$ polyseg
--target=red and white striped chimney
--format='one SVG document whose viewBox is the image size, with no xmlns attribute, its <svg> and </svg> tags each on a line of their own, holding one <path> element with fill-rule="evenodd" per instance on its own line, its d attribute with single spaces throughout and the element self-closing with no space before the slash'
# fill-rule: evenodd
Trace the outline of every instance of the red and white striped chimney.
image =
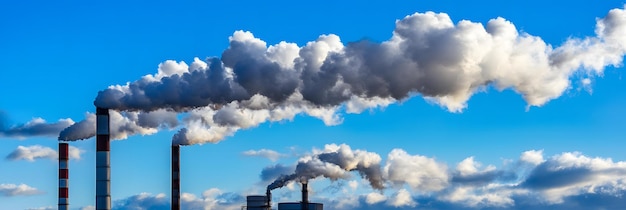
<svg viewBox="0 0 626 210">
<path fill-rule="evenodd" d="M 180 149 L 179 145 L 172 145 L 171 156 L 171 161 L 172 167 L 171 165 L 172 172 L 171 179 L 172 177 L 171 184 L 172 184 L 171 191 L 172 189 L 171 196 L 171 209 L 174 210 L 180 210 L 180 161 L 179 163 L 180 157 Z"/>
<path fill-rule="evenodd" d="M 58 203 L 58 210 L 69 210 L 69 185 L 68 187 L 69 173 L 68 163 L 69 157 L 69 147 L 68 143 L 59 143 L 59 180 Z"/>
<path fill-rule="evenodd" d="M 109 111 L 108 109 L 96 107 L 96 139 L 97 150 L 96 157 L 96 210 L 111 210 L 110 180 L 110 144 Z"/>
</svg>

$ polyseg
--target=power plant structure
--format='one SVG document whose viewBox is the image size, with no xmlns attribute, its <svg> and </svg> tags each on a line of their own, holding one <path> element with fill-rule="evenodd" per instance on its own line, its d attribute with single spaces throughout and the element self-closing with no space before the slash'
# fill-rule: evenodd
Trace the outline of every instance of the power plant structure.
<svg viewBox="0 0 626 210">
<path fill-rule="evenodd" d="M 110 124 L 109 109 L 96 107 L 96 195 L 95 210 L 111 210 L 111 194 L 110 183 L 111 179 L 110 154 Z M 69 210 L 69 143 L 59 142 L 59 175 L 58 210 Z M 181 210 L 180 196 L 181 194 L 180 187 L 180 145 L 171 145 L 171 210 Z M 278 210 L 323 210 L 323 204 L 319 203 L 312 203 L 308 201 L 308 183 L 302 182 L 302 202 L 288 202 L 278 203 Z M 271 192 L 268 188 L 265 195 L 253 195 L 247 196 L 247 204 L 244 208 L 250 210 L 272 210 L 271 205 Z"/>
<path fill-rule="evenodd" d="M 308 186 L 307 182 L 302 182 L 302 202 L 284 202 L 278 203 L 278 210 L 323 210 L 323 204 L 319 203 L 315 203 L 309 202 L 308 197 Z M 251 195 L 246 197 L 247 204 L 241 209 L 251 210 L 272 210 L 271 205 L 271 192 L 269 189 L 266 191 L 266 195 Z"/>
</svg>

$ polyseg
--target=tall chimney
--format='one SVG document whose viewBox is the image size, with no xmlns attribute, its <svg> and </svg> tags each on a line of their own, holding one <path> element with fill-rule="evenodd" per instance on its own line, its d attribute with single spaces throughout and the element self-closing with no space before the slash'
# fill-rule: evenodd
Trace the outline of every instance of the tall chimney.
<svg viewBox="0 0 626 210">
<path fill-rule="evenodd" d="M 266 190 L 267 204 L 267 210 L 271 210 L 271 190 L 269 188 Z"/>
<path fill-rule="evenodd" d="M 308 184 L 305 180 L 303 183 L 302 181 L 302 209 L 304 210 L 308 210 L 309 205 L 308 196 Z"/>
<path fill-rule="evenodd" d="M 69 174 L 68 164 L 69 156 L 69 147 L 68 143 L 59 143 L 59 180 L 58 203 L 58 210 L 69 210 L 69 188 L 68 184 Z"/>
<path fill-rule="evenodd" d="M 97 150 L 96 159 L 96 210 L 111 210 L 110 179 L 110 130 L 109 110 L 104 108 L 96 107 L 96 129 L 97 139 L 96 146 L 97 144 L 96 152 Z"/>
<path fill-rule="evenodd" d="M 180 149 L 179 145 L 172 145 L 171 160 L 172 178 L 171 182 L 172 184 L 171 191 L 172 189 L 171 196 L 171 209 L 174 210 L 180 210 L 180 161 L 179 163 L 180 157 Z"/>
</svg>

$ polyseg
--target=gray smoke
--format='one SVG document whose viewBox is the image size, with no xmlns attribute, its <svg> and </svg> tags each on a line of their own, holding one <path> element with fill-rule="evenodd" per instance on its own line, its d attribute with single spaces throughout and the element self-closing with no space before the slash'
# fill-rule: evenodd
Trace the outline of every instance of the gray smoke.
<svg viewBox="0 0 626 210">
<path fill-rule="evenodd" d="M 384 182 L 380 166 L 381 158 L 378 154 L 360 150 L 352 150 L 348 145 L 344 144 L 339 145 L 331 144 L 325 146 L 325 149 L 316 154 L 303 157 L 299 160 L 294 173 L 290 174 L 285 174 L 279 177 L 266 188 L 270 190 L 282 187 L 292 181 L 304 182 L 319 177 L 324 177 L 333 180 L 348 178 L 350 171 L 358 171 L 360 175 L 367 179 L 374 189 L 383 189 Z M 275 170 L 271 167 L 266 170 Z"/>
<path fill-rule="evenodd" d="M 112 139 L 126 139 L 128 136 L 137 134 L 146 135 L 153 134 L 164 128 L 168 129 L 172 129 L 179 125 L 176 113 L 163 110 L 158 110 L 150 112 L 119 112 L 114 110 L 110 110 L 110 130 Z M 96 115 L 92 113 L 86 113 L 85 120 L 79 122 L 61 131 L 59 135 L 58 139 L 67 141 L 85 139 L 91 138 L 96 135 Z"/>
<path fill-rule="evenodd" d="M 263 122 L 289 120 L 302 113 L 322 119 L 329 125 L 341 123 L 341 117 L 336 113 L 344 107 L 347 113 L 359 113 L 365 109 L 385 106 L 413 95 L 419 95 L 454 112 L 459 112 L 466 108 L 466 103 L 475 92 L 492 86 L 498 90 L 511 89 L 520 94 L 529 106 L 540 106 L 560 96 L 573 84 L 571 80 L 579 78 L 588 89 L 590 78 L 602 74 L 605 67 L 621 65 L 626 48 L 626 12 L 622 9 L 612 9 L 606 17 L 597 19 L 595 37 L 569 38 L 561 46 L 555 47 L 547 44 L 539 37 L 519 32 L 512 23 L 502 18 L 491 19 L 486 25 L 465 20 L 454 23 L 447 14 L 430 12 L 413 14 L 397 21 L 391 38 L 381 43 L 362 41 L 343 44 L 337 35 L 323 35 L 303 46 L 285 42 L 270 46 L 249 32 L 237 31 L 229 38 L 230 44 L 220 58 L 196 59 L 189 65 L 183 62 L 167 61 L 160 65 L 157 74 L 147 75 L 136 81 L 123 85 L 115 85 L 99 92 L 94 102 L 97 107 L 126 111 L 150 111 L 162 109 L 193 112 L 184 120 L 185 126 L 173 139 L 174 144 L 193 144 L 219 141 L 240 129 L 254 127 Z"/>
<path fill-rule="evenodd" d="M 0 137 L 19 138 L 19 139 L 24 138 L 37 136 L 52 137 L 57 136 L 59 132 L 75 123 L 72 119 L 61 119 L 56 122 L 50 123 L 41 118 L 35 118 L 30 121 L 26 123 L 9 127 L 6 127 L 0 123 Z M 4 121 L 2 118 L 0 121 Z"/>
</svg>

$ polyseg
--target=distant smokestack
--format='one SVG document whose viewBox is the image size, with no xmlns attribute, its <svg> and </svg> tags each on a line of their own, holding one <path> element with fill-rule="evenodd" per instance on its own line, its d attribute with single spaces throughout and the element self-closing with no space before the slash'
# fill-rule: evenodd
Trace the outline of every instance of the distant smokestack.
<svg viewBox="0 0 626 210">
<path fill-rule="evenodd" d="M 96 166 L 96 210 L 111 210 L 110 180 L 110 129 L 109 110 L 107 109 L 96 107 L 96 127 L 97 143 Z"/>
<path fill-rule="evenodd" d="M 69 176 L 68 159 L 69 161 L 69 148 L 68 143 L 59 143 L 59 181 L 58 204 L 58 210 L 69 210 L 69 188 L 68 184 Z"/>
<path fill-rule="evenodd" d="M 172 185 L 171 190 L 172 190 L 171 195 L 171 209 L 174 210 L 180 210 L 180 161 L 179 163 L 180 155 L 180 149 L 179 145 L 172 145 L 171 158 L 172 179 L 171 181 Z"/>
<path fill-rule="evenodd" d="M 308 210 L 309 205 L 307 204 L 309 203 L 308 198 L 308 184 L 305 180 L 305 182 L 302 182 L 302 209 L 304 210 Z"/>
<path fill-rule="evenodd" d="M 270 210 L 271 210 L 271 190 L 268 188 L 266 191 L 267 203 L 267 207 L 268 205 L 267 209 Z"/>
</svg>

